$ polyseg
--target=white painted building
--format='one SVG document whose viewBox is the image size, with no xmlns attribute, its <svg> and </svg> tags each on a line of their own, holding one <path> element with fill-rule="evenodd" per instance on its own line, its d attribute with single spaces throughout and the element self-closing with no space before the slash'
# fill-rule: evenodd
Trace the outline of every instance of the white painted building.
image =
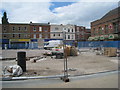
<svg viewBox="0 0 120 90">
<path fill-rule="evenodd" d="M 50 32 L 50 38 L 53 39 L 63 39 L 63 25 L 50 25 L 50 30 L 51 34 Z"/>
<path fill-rule="evenodd" d="M 68 25 L 64 25 L 63 28 L 63 32 L 65 32 L 65 39 L 68 40 L 75 40 L 75 25 L 67 24 Z"/>
</svg>

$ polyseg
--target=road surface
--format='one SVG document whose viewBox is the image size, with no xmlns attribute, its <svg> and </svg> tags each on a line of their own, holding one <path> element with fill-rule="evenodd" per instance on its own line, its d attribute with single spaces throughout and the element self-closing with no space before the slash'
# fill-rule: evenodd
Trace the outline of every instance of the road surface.
<svg viewBox="0 0 120 90">
<path fill-rule="evenodd" d="M 70 80 L 71 81 L 66 83 L 64 82 L 60 79 L 59 78 L 51 79 L 37 79 L 27 80 L 11 81 L 3 81 L 2 84 L 2 88 L 118 88 L 118 71 L 114 71 L 112 72 L 102 73 L 90 75 L 82 76 L 69 77 Z"/>
</svg>

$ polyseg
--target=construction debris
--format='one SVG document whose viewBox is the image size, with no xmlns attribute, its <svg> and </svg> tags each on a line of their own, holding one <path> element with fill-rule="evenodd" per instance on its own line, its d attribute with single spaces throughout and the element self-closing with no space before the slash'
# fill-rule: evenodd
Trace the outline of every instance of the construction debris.
<svg viewBox="0 0 120 90">
<path fill-rule="evenodd" d="M 15 65 L 11 66 L 5 66 L 3 70 L 3 74 L 2 72 L 3 77 L 10 77 L 19 76 L 23 74 L 23 72 L 22 68 L 18 65 Z"/>
<path fill-rule="evenodd" d="M 70 49 L 70 56 L 78 56 L 78 51 L 73 45 Z"/>
<path fill-rule="evenodd" d="M 108 48 L 104 48 L 104 55 L 107 56 L 112 57 L 113 55 L 113 57 L 117 55 L 117 49 L 115 48 L 110 47 Z"/>
</svg>

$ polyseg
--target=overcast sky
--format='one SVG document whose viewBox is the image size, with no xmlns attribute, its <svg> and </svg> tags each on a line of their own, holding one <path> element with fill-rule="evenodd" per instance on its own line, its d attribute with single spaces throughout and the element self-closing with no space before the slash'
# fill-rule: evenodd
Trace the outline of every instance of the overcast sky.
<svg viewBox="0 0 120 90">
<path fill-rule="evenodd" d="M 21 0 L 21 2 L 15 1 L 13 0 L 13 2 L 5 1 L 7 2 L 2 2 L 2 6 L 0 8 L 0 17 L 2 17 L 4 11 L 8 12 L 7 13 L 8 18 L 10 23 L 28 23 L 31 21 L 35 23 L 45 23 L 49 22 L 55 24 L 73 24 L 88 27 L 86 28 L 90 28 L 90 22 L 94 21 L 101 18 L 104 15 L 109 11 L 117 7 L 118 7 L 118 1 L 120 0 L 104 0 L 100 2 L 99 2 L 96 0 L 69 0 L 69 2 L 68 2 L 65 0 L 62 2 L 54 0 L 50 0 L 44 1 L 46 0 L 38 1 L 40 2 L 33 0 L 35 1 L 28 1 L 24 2 Z M 0 22 L 1 24 L 1 20 Z"/>
</svg>

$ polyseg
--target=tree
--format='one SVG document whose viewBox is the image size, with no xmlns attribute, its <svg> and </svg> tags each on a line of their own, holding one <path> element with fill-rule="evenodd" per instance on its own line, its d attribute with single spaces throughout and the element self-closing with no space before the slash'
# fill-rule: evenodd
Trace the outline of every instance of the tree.
<svg viewBox="0 0 120 90">
<path fill-rule="evenodd" d="M 7 16 L 7 13 L 5 11 L 2 18 L 2 24 L 9 24 Z"/>
</svg>

